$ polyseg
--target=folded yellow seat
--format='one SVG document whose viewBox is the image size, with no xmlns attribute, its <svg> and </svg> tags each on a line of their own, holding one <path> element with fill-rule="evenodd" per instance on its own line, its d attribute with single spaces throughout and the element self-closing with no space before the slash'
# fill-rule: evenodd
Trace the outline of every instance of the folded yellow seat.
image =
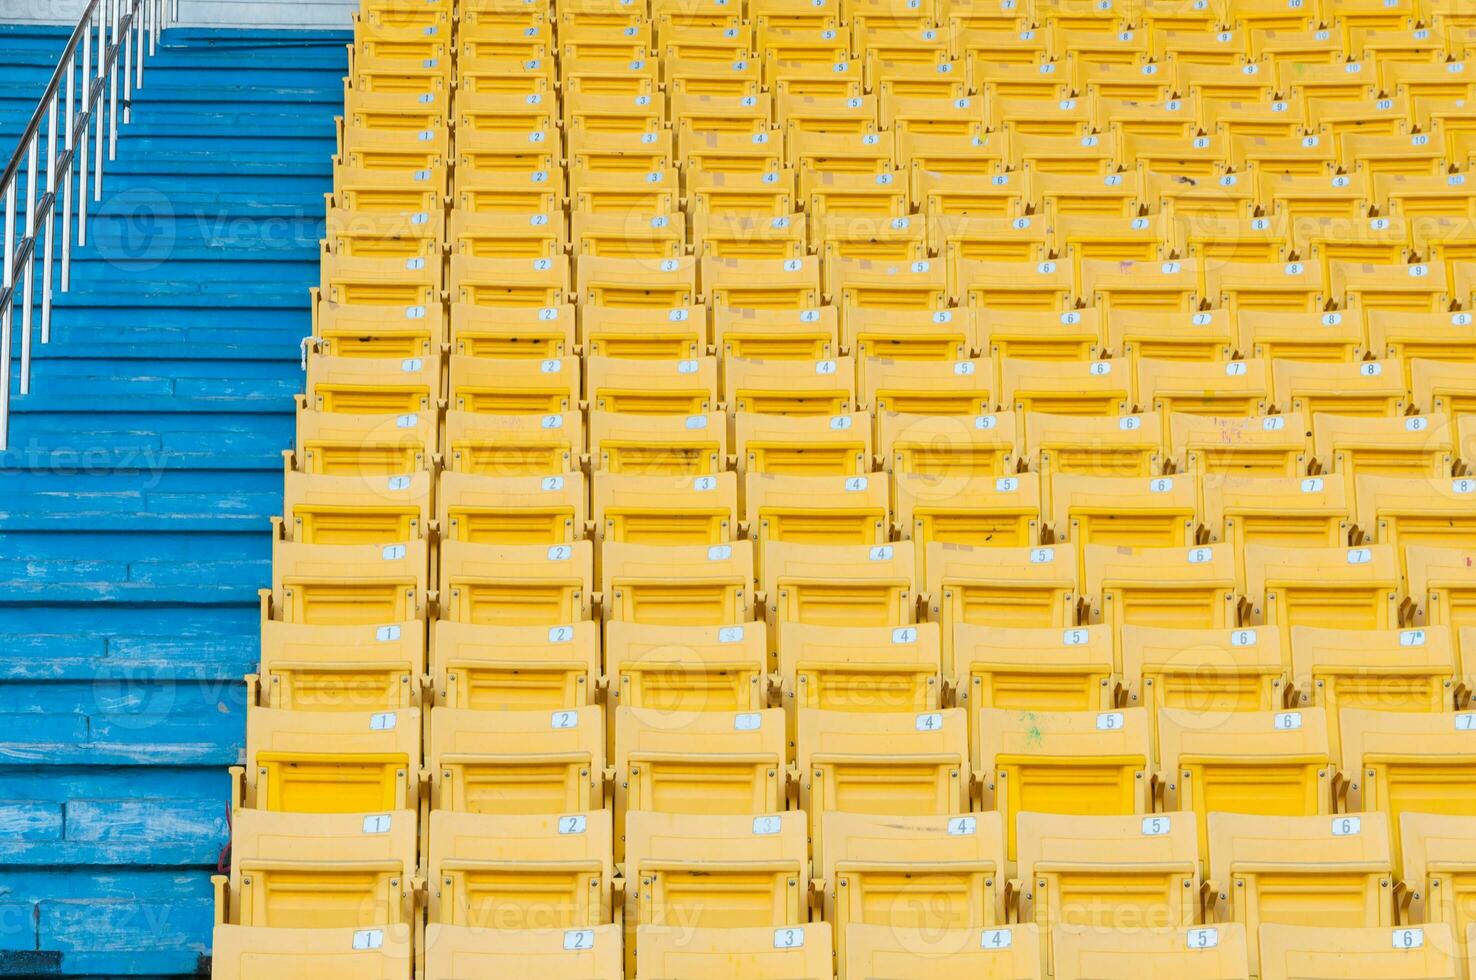
<svg viewBox="0 0 1476 980">
<path fill-rule="evenodd" d="M 601 673 L 598 624 L 586 621 L 550 626 L 492 626 L 441 620 L 434 624 L 430 650 L 430 683 L 435 706 L 490 711 L 550 710 L 581 707 L 594 702 Z"/>
<path fill-rule="evenodd" d="M 1111 625 L 1115 630 L 1130 624 L 1185 629 L 1225 629 L 1238 625 L 1237 608 L 1238 581 L 1235 557 L 1226 545 L 1196 545 L 1188 547 L 1133 547 L 1125 545 L 1088 544 L 1082 548 L 1084 596 L 1087 605 L 1083 620 Z"/>
<path fill-rule="evenodd" d="M 1128 706 L 1147 708 L 1155 763 L 1161 763 L 1159 730 L 1167 709 L 1196 713 L 1210 719 L 1237 712 L 1272 712 L 1283 708 L 1291 690 L 1291 665 L 1283 663 L 1279 630 L 1265 626 L 1212 629 L 1125 625 L 1120 628 L 1121 656 L 1120 693 Z"/>
<path fill-rule="evenodd" d="M 406 358 L 344 357 L 318 353 L 308 359 L 305 404 L 318 412 L 364 415 L 380 415 L 435 412 L 440 401 L 443 362 L 439 354 Z"/>
<path fill-rule="evenodd" d="M 263 594 L 263 618 L 314 625 L 366 625 L 396 623 L 426 617 L 430 601 L 428 544 L 424 538 L 391 544 L 307 544 L 281 539 L 279 529 L 273 540 L 273 591 Z"/>
<path fill-rule="evenodd" d="M 425 672 L 425 623 L 416 619 L 403 623 L 368 626 L 318 626 L 267 621 L 262 623 L 260 674 L 248 676 L 248 706 L 317 711 L 393 710 L 418 706 L 421 699 L 420 678 Z"/>
<path fill-rule="evenodd" d="M 641 544 L 722 544 L 738 537 L 738 474 L 726 472 L 703 476 L 598 472 L 594 480 L 593 519 L 597 542 L 625 542 Z"/>
<path fill-rule="evenodd" d="M 1342 364 L 1355 362 L 1358 351 L 1364 347 L 1364 317 L 1360 311 L 1346 310 L 1311 311 L 1267 310 L 1238 310 L 1239 349 L 1244 357 L 1263 359 L 1276 363 L 1287 361 L 1321 362 Z"/>
<path fill-rule="evenodd" d="M 1016 474 L 1022 455 L 1019 430 L 1022 422 L 1011 412 L 971 416 L 930 416 L 887 413 L 877 417 L 877 447 L 886 470 L 898 475 L 915 475 L 924 479 L 920 486 L 939 488 L 940 492 L 952 492 L 953 480 L 980 477 L 1002 478 Z"/>
<path fill-rule="evenodd" d="M 685 625 L 689 626 L 745 624 L 753 619 L 754 595 L 754 543 L 745 540 L 709 545 L 671 545 L 606 541 L 601 551 L 603 611 L 604 620 L 656 625 Z"/>
<path fill-rule="evenodd" d="M 863 413 L 834 416 L 780 416 L 738 412 L 733 421 L 738 474 L 774 474 L 788 476 L 863 476 L 871 472 L 873 460 L 871 417 Z"/>
<path fill-rule="evenodd" d="M 583 814 L 604 809 L 605 746 L 603 716 L 597 704 L 577 708 L 538 710 L 484 711 L 447 707 L 432 708 L 426 746 L 431 810 L 508 815 L 552 815 Z"/>
<path fill-rule="evenodd" d="M 427 356 L 444 343 L 446 326 L 443 306 L 439 303 L 428 306 L 356 306 L 324 300 L 314 289 L 313 308 L 313 337 L 322 352 L 333 356 L 378 358 Z"/>
<path fill-rule="evenodd" d="M 799 310 L 744 309 L 725 307 L 715 309 L 713 317 L 713 336 L 715 349 L 721 353 L 724 359 L 771 360 L 791 359 L 805 361 L 833 359 L 839 349 L 839 314 L 835 306 L 816 306 Z"/>
<path fill-rule="evenodd" d="M 1236 980 L 1246 975 L 1247 931 L 1241 924 L 1228 922 L 1202 926 L 1139 927 L 1135 925 L 1112 929 L 1093 925 L 1057 925 L 1051 936 L 1056 980 L 1085 980 L 1098 976 L 1173 976 L 1188 975 L 1213 980 Z"/>
<path fill-rule="evenodd" d="M 595 470 L 622 473 L 714 475 L 726 470 L 728 451 L 728 427 L 725 415 L 720 412 L 690 415 L 634 415 L 594 410 L 590 412 L 590 458 Z"/>
<path fill-rule="evenodd" d="M 452 301 L 475 306 L 541 308 L 557 307 L 571 300 L 569 262 L 563 257 L 531 259 L 485 259 L 453 254 L 450 263 L 448 287 Z"/>
<path fill-rule="evenodd" d="M 412 873 L 415 840 L 414 815 L 420 796 L 418 773 L 421 765 L 421 710 L 414 708 L 372 712 L 327 712 L 254 708 L 247 713 L 245 764 L 232 770 L 232 809 L 237 825 L 246 811 L 285 811 L 281 816 L 309 836 L 335 833 L 334 821 L 314 819 L 311 815 L 346 814 L 338 826 L 350 834 L 373 838 L 364 845 L 374 849 L 400 847 L 408 836 L 410 861 L 403 865 L 399 877 Z M 377 906 L 381 913 L 398 914 L 395 905 Z M 366 813 L 392 817 L 364 822 Z M 357 901 L 343 911 L 360 912 Z M 411 811 L 398 817 L 385 811 Z M 236 852 L 243 856 L 251 852 L 243 846 Z M 243 872 L 243 862 L 233 866 Z"/>
<path fill-rule="evenodd" d="M 499 476 L 560 474 L 577 470 L 585 451 L 585 434 L 582 414 L 578 412 L 537 415 L 490 415 L 453 410 L 446 413 L 444 443 L 447 468 L 451 471 Z"/>
<path fill-rule="evenodd" d="M 1161 413 L 1171 425 L 1174 414 L 1182 414 L 1222 418 L 1248 418 L 1260 415 L 1270 408 L 1270 366 L 1265 360 L 1185 361 L 1149 359 L 1145 357 L 1137 360 L 1137 386 L 1139 401 L 1145 409 Z"/>
<path fill-rule="evenodd" d="M 1076 563 L 1070 550 L 1049 545 L 1033 547 L 995 547 L 933 542 L 926 544 L 926 597 L 930 621 L 939 623 L 943 631 L 943 669 L 945 676 L 955 676 L 954 628 L 962 623 L 1005 628 L 1063 628 L 1077 625 L 1078 596 L 1081 592 Z"/>
<path fill-rule="evenodd" d="M 485 625 L 559 625 L 589 619 L 594 591 L 593 545 L 587 540 L 556 544 L 486 544 L 455 540 L 441 541 L 438 580 L 441 599 L 441 618 L 452 621 Z"/>
<path fill-rule="evenodd" d="M 954 627 L 954 655 L 956 676 L 951 682 L 960 707 L 968 710 L 971 734 L 977 726 L 977 709 L 985 708 L 1070 711 L 1107 710 L 1116 707 L 1117 694 L 1114 632 L 1107 626 L 1014 629 L 961 624 Z"/>
<path fill-rule="evenodd" d="M 439 428 L 436 413 L 428 412 L 393 415 L 358 415 L 321 412 L 301 406 L 298 411 L 295 449 L 287 463 L 288 467 L 307 473 L 343 476 L 361 476 L 371 474 L 398 476 L 432 468 L 438 461 Z"/>
</svg>

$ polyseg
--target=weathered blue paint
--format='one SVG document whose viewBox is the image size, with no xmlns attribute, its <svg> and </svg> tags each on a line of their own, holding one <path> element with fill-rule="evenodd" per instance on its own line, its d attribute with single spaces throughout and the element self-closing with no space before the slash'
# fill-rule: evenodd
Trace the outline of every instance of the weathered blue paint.
<svg viewBox="0 0 1476 980">
<path fill-rule="evenodd" d="M 147 69 L 85 248 L 74 255 L 72 293 L 58 297 L 50 347 L 36 347 L 33 394 L 15 401 L 10 451 L 0 456 L 0 975 L 189 975 L 206 967 L 212 914 L 209 879 L 229 838 L 227 766 L 240 760 L 244 734 L 244 675 L 258 659 L 256 590 L 269 582 L 269 517 L 281 511 L 281 450 L 291 445 L 294 394 L 302 389 L 297 342 L 311 331 L 306 288 L 317 281 L 324 192 L 331 186 L 332 116 L 340 110 L 347 34 L 175 30 Z M 65 32 L 0 27 L 0 148 L 19 130 L 47 79 Z"/>
</svg>

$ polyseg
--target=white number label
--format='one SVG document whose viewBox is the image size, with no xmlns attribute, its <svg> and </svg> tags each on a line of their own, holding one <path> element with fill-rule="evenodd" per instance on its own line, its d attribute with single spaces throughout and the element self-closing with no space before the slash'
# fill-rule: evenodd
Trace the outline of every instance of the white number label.
<svg viewBox="0 0 1476 980">
<path fill-rule="evenodd" d="M 1299 730 L 1302 726 L 1302 717 L 1301 712 L 1279 712 L 1274 715 L 1273 726 L 1277 731 L 1288 731 Z"/>
<path fill-rule="evenodd" d="M 773 940 L 774 949 L 795 949 L 802 948 L 804 944 L 805 930 L 799 927 L 775 929 Z"/>
<path fill-rule="evenodd" d="M 577 712 L 571 711 L 556 711 L 551 713 L 550 718 L 551 728 L 557 730 L 563 730 L 576 728 L 578 724 L 578 716 Z"/>
<path fill-rule="evenodd" d="M 1333 818 L 1331 825 L 1331 832 L 1333 836 L 1353 836 L 1361 833 L 1361 817 L 1354 815 L 1344 815 Z"/>
<path fill-rule="evenodd" d="M 1126 719 L 1122 712 L 1103 712 L 1096 715 L 1096 729 L 1103 731 L 1115 731 L 1123 728 Z"/>
<path fill-rule="evenodd" d="M 584 814 L 561 816 L 558 821 L 558 834 L 563 835 L 571 835 L 584 834 L 587 829 L 587 818 Z"/>
<path fill-rule="evenodd" d="M 1171 820 L 1169 816 L 1160 815 L 1143 818 L 1141 825 L 1141 832 L 1143 836 L 1164 836 L 1171 832 Z"/>
</svg>

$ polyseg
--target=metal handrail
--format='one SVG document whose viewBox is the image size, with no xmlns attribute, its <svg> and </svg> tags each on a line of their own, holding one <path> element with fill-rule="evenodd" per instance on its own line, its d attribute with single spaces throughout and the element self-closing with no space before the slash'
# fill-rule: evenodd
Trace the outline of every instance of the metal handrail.
<svg viewBox="0 0 1476 980">
<path fill-rule="evenodd" d="M 8 448 L 17 281 L 21 292 L 19 395 L 29 394 L 35 300 L 35 268 L 39 236 L 42 273 L 40 296 L 40 343 L 49 344 L 57 251 L 55 247 L 58 187 L 61 193 L 60 291 L 69 291 L 75 178 L 77 203 L 75 216 L 78 247 L 87 243 L 89 140 L 94 122 L 97 126 L 92 163 L 92 200 L 101 201 L 105 144 L 107 161 L 115 161 L 119 116 L 119 82 L 122 77 L 122 122 L 130 122 L 133 89 L 143 87 L 145 54 L 154 55 L 164 22 L 178 20 L 178 0 L 89 0 L 69 39 L 47 87 L 20 138 L 0 180 L 5 216 L 3 263 L 0 267 L 0 422 L 0 451 Z M 23 167 L 25 176 L 24 229 L 17 241 L 18 196 Z M 38 186 L 43 122 L 45 126 L 45 168 Z M 76 94 L 79 45 L 83 93 Z"/>
</svg>

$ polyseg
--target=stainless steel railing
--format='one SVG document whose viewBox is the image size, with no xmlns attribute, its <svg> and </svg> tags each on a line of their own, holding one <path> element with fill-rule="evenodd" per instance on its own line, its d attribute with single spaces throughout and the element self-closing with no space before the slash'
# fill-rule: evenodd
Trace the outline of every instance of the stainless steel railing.
<svg viewBox="0 0 1476 980">
<path fill-rule="evenodd" d="M 70 37 L 46 89 L 19 140 L 0 181 L 5 217 L 3 263 L 0 267 L 0 382 L 0 450 L 8 448 L 15 341 L 19 337 L 18 393 L 30 392 L 32 348 L 39 310 L 39 343 L 50 343 L 52 301 L 57 285 L 63 293 L 70 288 L 70 265 L 74 220 L 78 247 L 86 245 L 88 200 L 101 201 L 105 160 L 116 160 L 121 84 L 122 122 L 130 122 L 133 89 L 143 87 L 145 55 L 154 55 L 162 26 L 178 18 L 178 0 L 90 0 Z M 38 303 L 35 280 L 38 260 L 42 271 Z M 58 197 L 60 201 L 60 247 L 57 243 Z"/>
</svg>

